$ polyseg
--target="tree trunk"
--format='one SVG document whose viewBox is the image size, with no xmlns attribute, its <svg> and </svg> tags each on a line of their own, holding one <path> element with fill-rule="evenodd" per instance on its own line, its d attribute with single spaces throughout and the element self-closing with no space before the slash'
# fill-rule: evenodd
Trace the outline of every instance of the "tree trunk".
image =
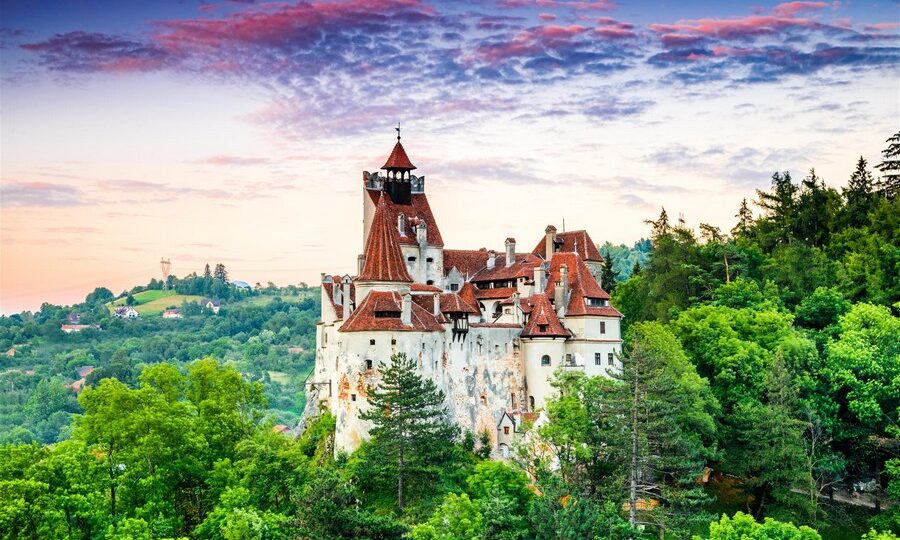
<svg viewBox="0 0 900 540">
<path fill-rule="evenodd" d="M 637 435 L 638 415 L 638 381 L 636 373 L 633 388 L 632 426 L 631 441 L 631 464 L 630 479 L 629 502 L 629 521 L 631 529 L 631 538 L 634 538 L 634 531 L 636 524 L 637 486 L 638 450 L 638 439 Z"/>
</svg>

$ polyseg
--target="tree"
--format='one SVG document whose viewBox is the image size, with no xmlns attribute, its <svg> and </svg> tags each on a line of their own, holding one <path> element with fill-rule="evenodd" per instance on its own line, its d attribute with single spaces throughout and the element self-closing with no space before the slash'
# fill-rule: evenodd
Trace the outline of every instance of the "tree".
<svg viewBox="0 0 900 540">
<path fill-rule="evenodd" d="M 748 205 L 747 199 L 743 198 L 738 213 L 734 216 L 739 220 L 731 231 L 731 235 L 735 237 L 742 237 L 748 235 L 754 226 L 754 216 Z"/>
<path fill-rule="evenodd" d="M 900 132 L 893 135 L 885 141 L 888 145 L 882 153 L 883 160 L 876 167 L 882 174 L 876 187 L 876 191 L 885 198 L 892 200 L 900 193 Z"/>
<path fill-rule="evenodd" d="M 428 521 L 416 526 L 410 531 L 409 538 L 413 540 L 454 540 L 458 539 L 479 540 L 486 538 L 484 534 L 483 517 L 477 505 L 469 499 L 468 495 L 450 493 Z"/>
<path fill-rule="evenodd" d="M 601 274 L 601 284 L 607 292 L 611 293 L 614 291 L 617 284 L 617 273 L 614 269 L 614 262 L 611 253 L 607 251 L 604 258 Z"/>
<path fill-rule="evenodd" d="M 710 523 L 708 540 L 730 540 L 734 539 L 749 540 L 821 540 L 821 536 L 814 530 L 805 526 L 798 527 L 789 522 L 783 522 L 767 517 L 763 523 L 757 522 L 753 517 L 738 511 L 731 519 L 725 514 L 718 521 Z M 700 540 L 695 535 L 694 540 Z"/>
<path fill-rule="evenodd" d="M 87 295 L 84 303 L 90 305 L 109 302 L 114 299 L 114 295 L 107 287 L 96 287 L 94 291 Z"/>
<path fill-rule="evenodd" d="M 815 174 L 815 170 L 811 169 L 808 176 L 803 179 L 796 207 L 796 219 L 793 224 L 795 237 L 810 245 L 820 247 L 826 245 L 830 238 L 833 219 L 841 203 L 840 198 L 836 191 L 826 187 L 823 180 Z"/>
<path fill-rule="evenodd" d="M 837 323 L 839 317 L 850 309 L 850 304 L 836 288 L 819 287 L 813 293 L 802 300 L 795 310 L 795 323 L 802 327 L 820 330 Z"/>
<path fill-rule="evenodd" d="M 214 270 L 213 277 L 221 282 L 228 283 L 228 274 L 224 264 L 221 263 L 217 263 Z"/>
<path fill-rule="evenodd" d="M 398 509 L 402 511 L 406 505 L 406 494 L 410 482 L 426 483 L 429 477 L 434 477 L 441 458 L 453 444 L 459 429 L 448 421 L 444 393 L 438 390 L 432 380 L 423 377 L 417 372 L 415 360 L 401 353 L 392 356 L 390 364 L 378 363 L 382 377 L 377 387 L 368 389 L 369 409 L 361 414 L 360 418 L 373 422 L 371 444 L 373 453 L 380 457 L 380 465 L 385 473 L 396 480 Z"/>
<path fill-rule="evenodd" d="M 843 210 L 845 223 L 852 227 L 861 227 L 868 224 L 868 215 L 873 206 L 873 199 L 874 181 L 871 173 L 868 169 L 866 160 L 860 155 L 856 168 L 852 174 L 847 186 L 843 191 L 846 204 Z"/>
<path fill-rule="evenodd" d="M 756 204 L 766 212 L 762 221 L 763 230 L 767 247 L 775 245 L 788 243 L 792 235 L 791 231 L 797 207 L 795 197 L 798 188 L 792 181 L 790 173 L 786 171 L 782 174 L 774 173 L 772 177 L 772 190 L 768 192 L 757 189 L 757 199 Z"/>
<path fill-rule="evenodd" d="M 134 297 L 131 293 L 128 293 L 126 297 L 126 302 L 125 302 L 127 306 L 133 306 L 137 303 L 135 298 Z"/>
<path fill-rule="evenodd" d="M 705 497 L 696 480 L 701 475 L 706 461 L 715 457 L 715 427 L 714 418 L 719 406 L 710 391 L 707 381 L 699 377 L 673 334 L 659 323 L 647 322 L 632 326 L 621 373 L 612 375 L 620 383 L 611 386 L 603 395 L 603 412 L 613 424 L 605 439 L 625 476 L 625 485 L 630 524 L 633 530 L 640 524 L 649 524 L 663 531 L 678 529 L 703 516 L 701 505 Z M 661 502 L 657 507 L 652 501 Z"/>
<path fill-rule="evenodd" d="M 203 276 L 204 278 L 208 278 L 212 277 L 212 275 L 209 263 L 206 263 L 205 266 Z"/>
<path fill-rule="evenodd" d="M 651 226 L 651 236 L 654 242 L 660 237 L 670 234 L 671 228 L 665 208 L 663 207 L 659 216 L 656 220 L 645 220 L 646 224 Z"/>
</svg>

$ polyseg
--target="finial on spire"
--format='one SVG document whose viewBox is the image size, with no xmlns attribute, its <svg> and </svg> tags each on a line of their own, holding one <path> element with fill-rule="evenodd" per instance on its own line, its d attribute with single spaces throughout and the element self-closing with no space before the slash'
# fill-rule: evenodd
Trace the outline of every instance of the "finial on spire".
<svg viewBox="0 0 900 540">
<path fill-rule="evenodd" d="M 397 138 L 398 142 L 400 141 L 401 137 L 400 133 L 401 127 L 400 128 L 400 123 L 399 120 L 396 128 L 395 126 L 395 130 L 397 131 Z"/>
</svg>

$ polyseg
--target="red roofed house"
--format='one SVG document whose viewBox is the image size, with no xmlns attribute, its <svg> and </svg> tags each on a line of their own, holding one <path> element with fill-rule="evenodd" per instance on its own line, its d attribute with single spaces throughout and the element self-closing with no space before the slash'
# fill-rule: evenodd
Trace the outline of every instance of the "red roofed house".
<svg viewBox="0 0 900 540">
<path fill-rule="evenodd" d="M 401 352 L 418 360 L 420 372 L 433 379 L 446 396 L 453 416 L 465 430 L 493 433 L 494 453 L 499 456 L 524 416 L 537 416 L 554 390 L 549 383 L 556 369 L 579 369 L 590 375 L 607 375 L 620 369 L 620 313 L 612 307 L 599 279 L 603 259 L 587 231 L 559 232 L 549 225 L 534 251 L 517 253 L 515 238 L 506 238 L 501 251 L 482 248 L 475 250 L 446 249 L 425 193 L 425 177 L 411 174 L 416 169 L 398 138 L 381 172 L 363 172 L 363 218 L 362 252 L 357 258 L 356 275 L 321 274 L 322 314 L 317 329 L 316 367 L 308 382 L 307 415 L 326 405 L 337 418 L 335 449 L 355 449 L 368 434 L 368 424 L 359 419 L 359 413 L 367 407 L 366 389 L 378 383 L 378 364 Z"/>
</svg>

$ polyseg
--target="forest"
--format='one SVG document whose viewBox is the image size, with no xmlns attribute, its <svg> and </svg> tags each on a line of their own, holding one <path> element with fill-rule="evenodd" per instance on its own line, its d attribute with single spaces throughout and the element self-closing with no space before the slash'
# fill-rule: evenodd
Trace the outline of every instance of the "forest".
<svg viewBox="0 0 900 540">
<path fill-rule="evenodd" d="M 727 231 L 702 223 L 696 231 L 662 213 L 647 221 L 650 237 L 631 248 L 606 244 L 603 282 L 624 317 L 623 371 L 592 379 L 575 370 L 555 372 L 556 394 L 541 411 L 547 421 L 527 428 L 507 461 L 492 460 L 484 434 L 463 432 L 447 421 L 445 398 L 403 355 L 380 359 L 381 383 L 369 390 L 371 439 L 351 454 L 333 451 L 334 418 L 324 411 L 302 421 L 295 437 L 276 432 L 274 424 L 297 420 L 301 400 L 273 391 L 270 370 L 302 376 L 312 358 L 306 353 L 291 358 L 286 346 L 312 348 L 318 295 L 291 297 L 287 290 L 239 292 L 215 276 L 187 276 L 175 289 L 206 295 L 211 285 L 232 296 L 218 315 L 186 314 L 176 332 L 161 319 L 126 321 L 108 319 L 109 291 L 95 290 L 77 310 L 94 313 L 102 330 L 62 336 L 57 328 L 71 309 L 45 305 L 39 312 L 0 318 L 0 345 L 17 350 L 4 366 L 0 456 L 0 538 L 453 539 L 896 539 L 900 528 L 900 133 L 890 138 L 877 177 L 863 158 L 848 166 L 846 188 L 833 189 L 811 169 L 799 182 L 787 171 L 772 174 L 770 189 L 759 191 L 736 207 L 736 225 Z M 88 361 L 96 368 L 77 397 L 65 386 Z"/>
</svg>

